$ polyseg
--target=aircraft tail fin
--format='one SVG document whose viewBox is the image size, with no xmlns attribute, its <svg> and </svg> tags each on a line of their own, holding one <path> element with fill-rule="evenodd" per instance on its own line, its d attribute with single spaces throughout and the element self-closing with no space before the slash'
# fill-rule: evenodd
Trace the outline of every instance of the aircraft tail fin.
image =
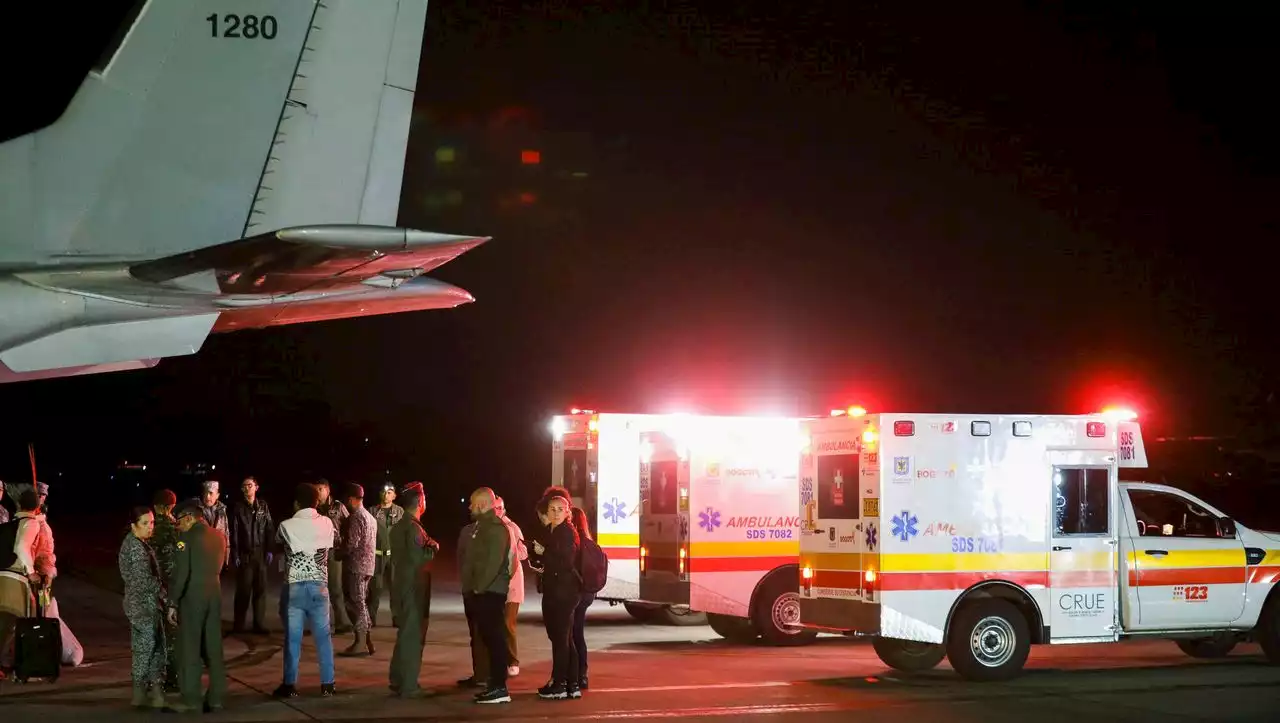
<svg viewBox="0 0 1280 723">
<path fill-rule="evenodd" d="M 279 228 L 328 224 L 395 225 L 414 92 L 428 0 L 139 0 L 124 27 L 60 118 L 49 126 L 0 145 L 0 186 L 14 192 L 0 207 L 0 265 L 148 259 L 178 254 Z"/>
</svg>

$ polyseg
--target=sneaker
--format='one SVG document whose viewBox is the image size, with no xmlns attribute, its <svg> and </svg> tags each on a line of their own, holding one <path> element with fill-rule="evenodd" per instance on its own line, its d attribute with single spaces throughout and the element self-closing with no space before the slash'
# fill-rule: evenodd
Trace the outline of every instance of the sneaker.
<svg viewBox="0 0 1280 723">
<path fill-rule="evenodd" d="M 289 698 L 293 698 L 299 696 L 295 686 L 286 684 L 281 684 L 272 694 L 273 697 L 278 699 Z"/>
<path fill-rule="evenodd" d="M 588 681 L 588 677 L 585 673 L 580 676 L 579 681 L 578 687 L 582 690 L 586 690 L 589 688 Z"/>
<path fill-rule="evenodd" d="M 505 685 L 500 687 L 491 688 L 474 696 L 474 702 L 480 704 L 490 704 L 511 703 L 511 697 Z"/>
<path fill-rule="evenodd" d="M 567 697 L 570 699 L 582 699 L 582 693 L 580 688 L 576 686 L 567 688 Z"/>
<path fill-rule="evenodd" d="M 517 677 L 520 673 L 520 667 L 517 665 L 512 665 L 507 668 L 508 677 Z"/>
<path fill-rule="evenodd" d="M 562 683 L 551 683 L 539 689 L 538 694 L 539 698 L 550 700 L 567 699 L 568 695 L 567 687 Z"/>
<path fill-rule="evenodd" d="M 320 693 L 321 697 L 331 697 L 336 694 L 335 683 L 330 683 L 328 684 L 322 684 L 320 688 Z"/>
</svg>

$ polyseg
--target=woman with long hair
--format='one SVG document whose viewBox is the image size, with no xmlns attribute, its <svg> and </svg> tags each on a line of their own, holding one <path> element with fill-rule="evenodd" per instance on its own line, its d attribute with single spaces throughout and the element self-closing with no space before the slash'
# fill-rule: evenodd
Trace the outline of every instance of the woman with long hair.
<svg viewBox="0 0 1280 723">
<path fill-rule="evenodd" d="M 124 587 L 124 610 L 131 628 L 133 707 L 165 708 L 163 688 L 167 662 L 163 612 L 166 608 L 166 589 L 156 557 L 148 542 L 154 532 L 155 523 L 153 511 L 149 507 L 139 506 L 131 509 L 129 526 L 118 555 L 119 568 Z"/>
<path fill-rule="evenodd" d="M 582 585 L 577 568 L 580 545 L 578 534 L 570 520 L 571 503 L 560 497 L 553 497 L 547 501 L 546 515 L 550 530 L 546 547 L 535 541 L 535 552 L 543 556 L 542 589 L 542 613 L 547 633 L 552 645 L 553 663 L 551 679 L 538 691 L 539 697 L 546 699 L 581 698 L 576 650 L 573 640 L 573 619 L 581 594 Z"/>
<path fill-rule="evenodd" d="M 582 590 L 574 613 L 573 624 L 573 639 L 577 662 L 578 685 L 581 690 L 588 690 L 588 661 L 585 637 L 585 617 L 588 607 L 594 602 L 595 594 Z M 571 511 L 571 521 L 581 540 L 585 541 L 594 539 L 591 533 L 587 516 L 584 510 L 578 507 L 573 507 Z"/>
</svg>

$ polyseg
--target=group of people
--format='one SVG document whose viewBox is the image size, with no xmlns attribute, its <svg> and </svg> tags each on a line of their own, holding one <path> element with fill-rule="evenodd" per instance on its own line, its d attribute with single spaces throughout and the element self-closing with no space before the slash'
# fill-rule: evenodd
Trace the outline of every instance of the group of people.
<svg viewBox="0 0 1280 723">
<path fill-rule="evenodd" d="M 302 637 L 310 632 L 317 650 L 322 697 L 335 694 L 335 656 L 331 636 L 346 627 L 356 635 L 343 655 L 372 655 L 375 651 L 369 631 L 376 621 L 380 593 L 389 587 L 396 641 L 390 664 L 390 689 L 400 697 L 420 696 L 419 677 L 430 611 L 431 563 L 441 546 L 422 527 L 426 496 L 419 482 L 403 488 L 397 505 L 394 487 L 384 487 L 378 504 L 365 509 L 360 485 L 344 485 L 341 503 L 334 503 L 326 481 L 297 486 L 292 516 L 275 525 L 251 477 L 242 483 L 243 502 L 228 512 L 218 498 L 217 483 L 206 483 L 201 497 L 178 505 L 172 492 L 158 492 L 152 507 L 134 507 L 119 555 L 133 654 L 134 706 L 165 708 L 164 691 L 176 683 L 182 701 L 168 708 L 179 712 L 221 709 L 225 698 L 226 674 L 222 658 L 220 574 L 229 563 L 236 569 L 234 630 L 242 631 L 251 602 L 255 632 L 266 632 L 263 623 L 266 570 L 278 552 L 286 576 L 279 607 L 285 635 L 283 681 L 273 694 L 281 699 L 296 696 Z M 587 685 L 584 616 L 593 599 L 579 571 L 582 536 L 591 539 L 585 516 L 562 487 L 552 487 L 536 506 L 546 530 L 529 550 L 519 527 L 506 516 L 502 501 L 488 488 L 477 489 L 470 497 L 471 524 L 463 531 L 459 546 L 462 589 L 472 638 L 473 675 L 459 684 L 484 688 L 474 698 L 477 703 L 508 703 L 507 677 L 519 674 L 515 622 L 524 594 L 523 562 L 528 561 L 543 595 L 543 617 L 553 651 L 553 674 L 538 696 L 548 699 L 579 698 Z M 206 695 L 201 689 L 201 676 L 207 666 L 210 684 Z"/>
<path fill-rule="evenodd" d="M 61 615 L 52 589 L 58 574 L 54 535 L 45 513 L 49 490 L 48 484 L 38 481 L 31 484 L 9 485 L 0 482 L 0 503 L 7 491 L 12 494 L 17 512 L 11 516 L 4 505 L 0 504 L 0 680 L 4 680 L 13 669 L 15 661 L 15 633 L 18 619 L 41 616 L 60 620 L 61 645 L 57 663 L 67 666 L 78 666 L 83 662 L 84 650 Z"/>
</svg>

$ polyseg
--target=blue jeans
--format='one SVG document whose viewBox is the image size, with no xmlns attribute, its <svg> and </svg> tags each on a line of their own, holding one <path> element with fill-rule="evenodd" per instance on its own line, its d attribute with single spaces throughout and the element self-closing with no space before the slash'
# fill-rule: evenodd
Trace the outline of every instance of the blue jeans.
<svg viewBox="0 0 1280 723">
<path fill-rule="evenodd" d="M 300 582 L 286 585 L 286 641 L 284 653 L 284 685 L 296 685 L 303 633 L 305 623 L 309 621 L 311 633 L 316 646 L 322 684 L 333 684 L 335 678 L 333 645 L 330 630 L 329 608 L 330 604 L 327 584 L 323 582 Z"/>
</svg>

